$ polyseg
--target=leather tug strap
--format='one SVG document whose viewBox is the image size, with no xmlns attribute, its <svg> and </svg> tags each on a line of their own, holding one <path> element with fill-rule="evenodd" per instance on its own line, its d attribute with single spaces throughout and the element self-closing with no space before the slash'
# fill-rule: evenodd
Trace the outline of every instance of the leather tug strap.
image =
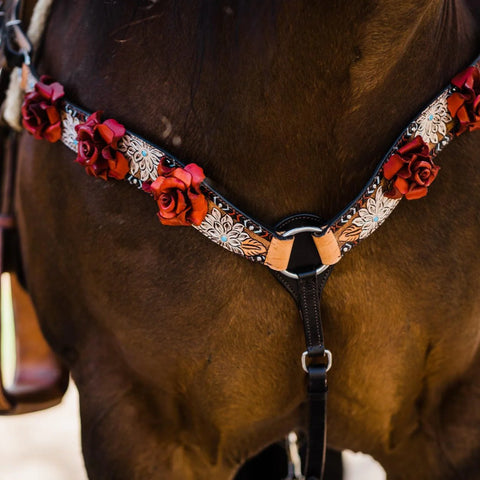
<svg viewBox="0 0 480 480">
<path fill-rule="evenodd" d="M 321 264 L 313 236 L 307 231 L 296 234 L 287 271 L 283 273 L 272 270 L 272 274 L 287 291 L 291 294 L 297 304 L 304 327 L 306 350 L 302 357 L 302 363 L 307 375 L 308 415 L 308 433 L 307 454 L 305 464 L 305 475 L 307 480 L 319 480 L 323 478 L 326 448 L 327 392 L 327 373 L 331 360 L 330 354 L 325 348 L 320 306 L 322 292 L 333 267 L 326 267 L 321 272 L 317 265 Z M 277 226 L 277 230 L 300 228 L 306 224 L 320 226 L 322 223 L 318 217 L 311 215 L 298 215 L 284 220 Z"/>
</svg>

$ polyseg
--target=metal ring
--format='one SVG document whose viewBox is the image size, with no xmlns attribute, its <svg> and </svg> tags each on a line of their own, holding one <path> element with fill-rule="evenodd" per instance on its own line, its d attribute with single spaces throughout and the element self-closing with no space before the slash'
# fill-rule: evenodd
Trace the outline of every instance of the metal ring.
<svg viewBox="0 0 480 480">
<path fill-rule="evenodd" d="M 333 364 L 333 357 L 331 352 L 327 349 L 325 349 L 325 354 L 327 357 L 327 361 L 326 372 L 328 372 L 331 368 Z M 308 351 L 304 351 L 302 354 L 301 358 L 301 362 L 303 370 L 307 373 L 308 373 L 308 367 L 307 369 L 306 359 L 308 355 Z"/>
<path fill-rule="evenodd" d="M 310 226 L 305 226 L 303 227 L 297 227 L 289 230 L 280 234 L 281 237 L 286 237 L 293 236 L 299 233 L 312 232 L 323 233 L 324 229 L 320 227 Z M 283 270 L 279 272 L 290 278 L 298 279 L 301 277 L 297 274 L 287 270 Z M 318 275 L 327 269 L 330 265 L 322 265 L 314 271 L 315 275 Z"/>
<path fill-rule="evenodd" d="M 306 226 L 302 227 L 298 227 L 294 228 L 282 233 L 280 233 L 280 236 L 285 237 L 291 236 L 296 234 L 299 233 L 310 232 L 314 232 L 323 233 L 324 229 L 320 227 L 310 226 Z"/>
</svg>

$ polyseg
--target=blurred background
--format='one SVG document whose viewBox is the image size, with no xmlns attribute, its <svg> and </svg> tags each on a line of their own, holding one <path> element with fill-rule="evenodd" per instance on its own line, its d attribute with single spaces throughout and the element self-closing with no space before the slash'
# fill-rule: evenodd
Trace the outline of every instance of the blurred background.
<svg viewBox="0 0 480 480">
<path fill-rule="evenodd" d="M 59 406 L 40 412 L 8 417 L 0 417 L 0 480 L 87 480 L 81 455 L 80 436 L 80 428 L 78 412 L 78 394 L 72 381 L 63 401 Z"/>
</svg>

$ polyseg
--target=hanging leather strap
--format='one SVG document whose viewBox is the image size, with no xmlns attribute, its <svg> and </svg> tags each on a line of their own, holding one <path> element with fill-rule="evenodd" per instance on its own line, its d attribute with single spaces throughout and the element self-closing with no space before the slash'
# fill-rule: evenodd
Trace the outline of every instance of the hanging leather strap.
<svg viewBox="0 0 480 480">
<path fill-rule="evenodd" d="M 318 217 L 311 215 L 298 215 L 284 220 L 277 226 L 277 230 L 286 230 L 295 229 L 307 226 L 306 231 L 295 235 L 294 243 L 287 271 L 281 272 L 271 270 L 274 276 L 296 301 L 304 327 L 306 350 L 302 357 L 302 365 L 308 377 L 307 393 L 308 397 L 308 439 L 305 472 L 306 480 L 322 480 L 325 462 L 326 445 L 327 393 L 327 371 L 331 363 L 331 355 L 325 348 L 320 306 L 322 292 L 333 267 L 318 268 L 321 263 L 316 246 L 307 227 L 318 228 L 322 223 Z"/>
</svg>

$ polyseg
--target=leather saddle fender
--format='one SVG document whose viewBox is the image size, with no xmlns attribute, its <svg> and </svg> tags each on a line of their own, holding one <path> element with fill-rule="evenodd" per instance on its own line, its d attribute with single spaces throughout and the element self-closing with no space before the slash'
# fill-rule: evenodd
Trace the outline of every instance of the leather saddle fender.
<svg viewBox="0 0 480 480">
<path fill-rule="evenodd" d="M 67 388 L 69 379 L 68 372 L 46 342 L 42 334 L 31 298 L 22 282 L 23 277 L 19 238 L 15 220 L 14 194 L 17 146 L 18 134 L 6 126 L 0 124 L 0 272 L 1 276 L 0 305 L 0 415 L 10 415 L 37 411 L 59 404 Z M 14 329 L 15 344 L 14 348 L 9 349 L 10 363 L 14 364 L 13 380 L 5 386 L 6 375 L 4 362 L 8 358 L 2 336 L 6 331 L 7 324 Z M 5 27 L 6 13 L 11 9 L 18 7 L 18 2 L 4 2 L 0 0 L 0 47 L 2 54 L 7 43 Z M 0 54 L 0 105 L 3 101 L 11 66 L 6 55 Z M 31 11 L 34 2 L 26 2 L 23 6 Z"/>
<path fill-rule="evenodd" d="M 0 298 L 2 307 L 0 311 L 0 415 L 10 415 L 37 411 L 59 404 L 67 388 L 69 379 L 67 370 L 49 347 L 42 335 L 35 310 L 30 296 L 22 284 L 22 272 L 18 233 L 13 212 L 13 189 L 14 183 L 17 133 L 3 128 L 0 132 L 0 169 L 2 176 L 2 194 L 0 220 L 0 267 L 1 279 Z M 15 328 L 15 353 L 14 357 L 15 371 L 10 385 L 4 385 L 5 374 L 2 362 L 6 357 L 1 340 L 2 326 L 4 332 L 7 322 Z"/>
</svg>

